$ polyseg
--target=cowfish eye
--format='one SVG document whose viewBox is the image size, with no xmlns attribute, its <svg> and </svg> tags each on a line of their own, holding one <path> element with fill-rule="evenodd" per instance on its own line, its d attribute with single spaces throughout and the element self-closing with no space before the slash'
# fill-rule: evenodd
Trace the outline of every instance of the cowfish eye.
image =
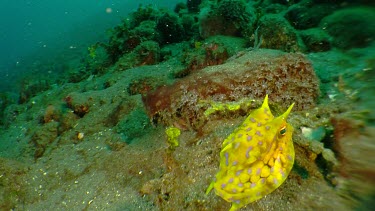
<svg viewBox="0 0 375 211">
<path fill-rule="evenodd" d="M 280 135 L 284 136 L 285 135 L 287 131 L 286 126 L 285 126 L 281 128 L 279 132 L 280 134 Z"/>
</svg>

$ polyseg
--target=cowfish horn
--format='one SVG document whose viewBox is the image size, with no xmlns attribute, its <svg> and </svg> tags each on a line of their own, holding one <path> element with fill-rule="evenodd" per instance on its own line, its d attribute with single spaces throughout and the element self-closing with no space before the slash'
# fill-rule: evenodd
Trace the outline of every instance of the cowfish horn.
<svg viewBox="0 0 375 211">
<path fill-rule="evenodd" d="M 285 120 L 287 118 L 291 111 L 295 103 L 292 103 L 289 107 L 280 117 L 281 117 Z"/>
</svg>

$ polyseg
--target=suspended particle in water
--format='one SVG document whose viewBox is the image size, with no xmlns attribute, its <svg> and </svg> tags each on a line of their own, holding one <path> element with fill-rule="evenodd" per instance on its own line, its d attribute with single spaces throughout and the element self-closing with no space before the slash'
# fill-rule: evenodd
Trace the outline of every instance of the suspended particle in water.
<svg viewBox="0 0 375 211">
<path fill-rule="evenodd" d="M 106 13 L 108 13 L 108 14 L 112 13 L 112 8 L 108 7 L 107 9 L 106 7 Z"/>
</svg>

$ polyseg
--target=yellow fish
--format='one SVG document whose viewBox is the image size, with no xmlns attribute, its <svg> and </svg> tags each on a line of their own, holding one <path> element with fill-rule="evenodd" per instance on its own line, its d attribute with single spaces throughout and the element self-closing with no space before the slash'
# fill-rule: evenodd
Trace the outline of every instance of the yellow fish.
<svg viewBox="0 0 375 211">
<path fill-rule="evenodd" d="M 294 103 L 289 107 L 285 113 L 280 116 L 275 118 L 271 112 L 268 103 L 268 96 L 267 94 L 261 107 L 253 111 L 237 129 L 224 140 L 220 154 L 220 166 L 215 178 L 206 191 L 207 195 L 214 187 L 216 194 L 232 204 L 230 211 L 239 209 L 254 201 L 259 199 L 275 190 L 285 181 L 293 166 L 295 154 L 292 139 L 293 127 L 285 121 L 293 107 Z"/>
</svg>

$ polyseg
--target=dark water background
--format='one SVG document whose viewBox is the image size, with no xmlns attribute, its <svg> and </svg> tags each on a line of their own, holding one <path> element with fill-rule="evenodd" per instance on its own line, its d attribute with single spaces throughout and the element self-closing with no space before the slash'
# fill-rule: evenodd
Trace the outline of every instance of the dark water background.
<svg viewBox="0 0 375 211">
<path fill-rule="evenodd" d="M 0 82 L 0 91 L 17 91 L 16 81 L 23 73 L 27 73 L 31 64 L 36 61 L 40 62 L 52 60 L 57 57 L 72 56 L 83 48 L 86 49 L 88 45 L 106 39 L 106 31 L 115 26 L 121 21 L 121 18 L 126 17 L 128 13 L 137 9 L 139 4 L 145 5 L 150 4 L 160 7 L 173 8 L 177 1 L 169 0 L 160 0 L 156 1 L 148 0 L 139 1 L 109 0 L 102 1 L 82 0 L 77 1 L 73 0 L 36 0 L 24 1 L 2 0 L 0 4 L 1 11 L 0 16 Z"/>
</svg>

